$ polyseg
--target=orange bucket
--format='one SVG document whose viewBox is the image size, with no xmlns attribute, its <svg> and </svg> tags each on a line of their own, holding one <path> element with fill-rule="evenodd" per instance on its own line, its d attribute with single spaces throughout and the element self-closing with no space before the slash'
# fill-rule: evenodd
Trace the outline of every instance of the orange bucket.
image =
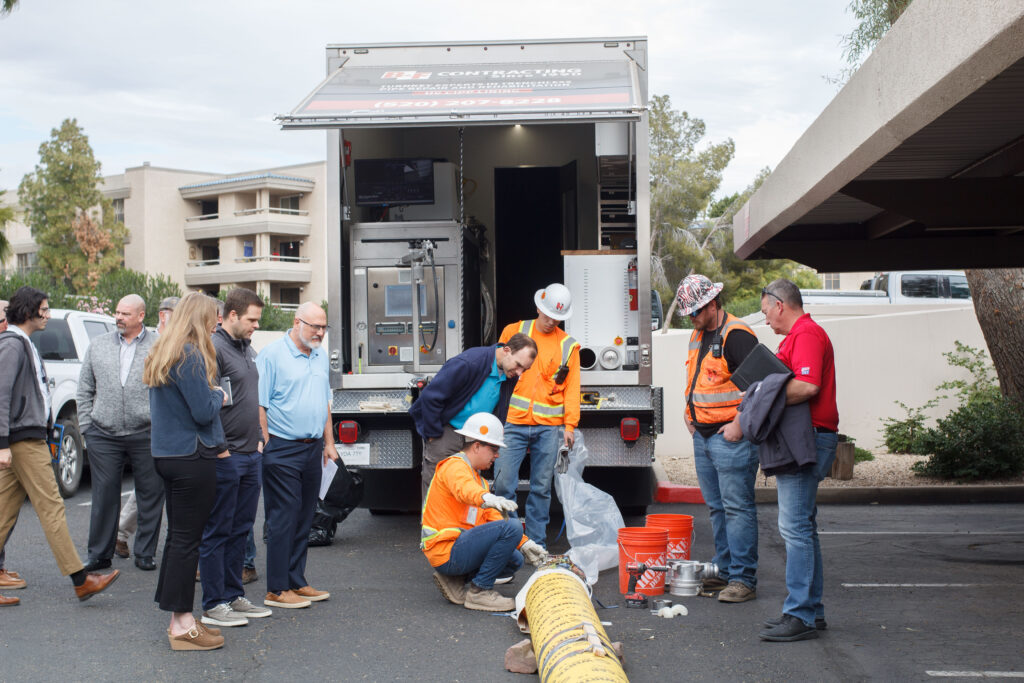
<svg viewBox="0 0 1024 683">
<path fill-rule="evenodd" d="M 668 542 L 666 552 L 666 560 L 689 560 L 693 536 L 693 516 L 678 514 L 649 514 L 646 519 L 646 527 L 650 528 L 654 527 L 668 529 Z"/>
<path fill-rule="evenodd" d="M 619 563 L 619 586 L 621 594 L 628 591 L 629 576 L 626 563 L 632 562 L 645 563 L 649 565 L 664 566 L 666 562 L 666 548 L 668 541 L 668 530 L 660 528 L 634 527 L 627 527 L 618 529 Z M 636 587 L 637 592 L 651 596 L 664 595 L 665 572 L 648 571 L 643 573 L 638 580 Z"/>
</svg>

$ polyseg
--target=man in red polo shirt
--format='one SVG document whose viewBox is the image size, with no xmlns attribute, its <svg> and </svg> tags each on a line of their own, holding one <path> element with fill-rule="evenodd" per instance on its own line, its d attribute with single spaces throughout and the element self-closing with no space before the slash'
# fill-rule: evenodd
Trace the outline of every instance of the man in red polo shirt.
<svg viewBox="0 0 1024 683">
<path fill-rule="evenodd" d="M 767 323 L 777 334 L 784 335 L 776 356 L 795 374 L 786 387 L 786 401 L 789 406 L 808 401 L 815 437 L 817 462 L 795 471 L 776 475 L 779 513 L 779 530 L 786 547 L 786 583 L 788 592 L 780 617 L 766 621 L 759 635 L 763 640 L 784 642 L 816 638 L 819 631 L 827 628 L 822 601 L 823 587 L 823 566 L 816 524 L 816 495 L 818 484 L 831 469 L 837 446 L 838 416 L 833 347 L 826 332 L 804 312 L 800 291 L 794 282 L 778 278 L 762 290 L 761 307 Z"/>
</svg>

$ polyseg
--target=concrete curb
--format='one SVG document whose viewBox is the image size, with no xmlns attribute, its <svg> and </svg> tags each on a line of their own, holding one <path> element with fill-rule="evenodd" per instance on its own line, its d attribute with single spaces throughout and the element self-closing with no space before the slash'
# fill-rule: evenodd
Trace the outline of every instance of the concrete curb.
<svg viewBox="0 0 1024 683">
<path fill-rule="evenodd" d="M 890 505 L 996 503 L 1024 503 L 1024 485 L 955 485 L 951 486 L 878 487 L 853 487 L 819 488 L 816 501 L 821 504 L 885 504 Z M 681 485 L 670 482 L 664 469 L 659 462 L 655 462 L 653 468 L 657 481 L 654 498 L 656 503 L 704 503 L 699 487 Z M 777 492 L 775 488 L 756 488 L 755 499 L 757 503 L 777 504 Z"/>
</svg>

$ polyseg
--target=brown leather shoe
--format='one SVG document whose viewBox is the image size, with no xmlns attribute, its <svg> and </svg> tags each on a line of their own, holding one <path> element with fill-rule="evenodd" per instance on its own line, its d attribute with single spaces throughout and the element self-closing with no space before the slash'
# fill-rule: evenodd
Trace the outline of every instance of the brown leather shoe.
<svg viewBox="0 0 1024 683">
<path fill-rule="evenodd" d="M 21 578 L 17 572 L 4 570 L 0 570 L 0 589 L 4 589 L 8 590 L 25 588 L 27 584 L 25 580 Z"/>
<path fill-rule="evenodd" d="M 215 635 L 205 629 L 199 628 L 199 621 L 192 629 L 178 636 L 173 636 L 168 628 L 167 632 L 170 645 L 172 650 L 181 651 L 185 651 L 189 650 L 196 651 L 203 651 L 217 649 L 222 647 L 224 643 L 224 637 L 219 635 Z"/>
<path fill-rule="evenodd" d="M 88 574 L 84 583 L 80 586 L 75 586 L 75 593 L 80 601 L 84 601 L 90 598 L 94 595 L 104 590 L 118 578 L 120 574 L 119 570 L 115 570 L 110 573 L 104 575 L 96 574 Z"/>
<path fill-rule="evenodd" d="M 117 540 L 115 544 L 114 554 L 122 558 L 126 559 L 130 557 L 130 553 L 129 548 L 127 542 L 121 540 Z"/>
<path fill-rule="evenodd" d="M 323 601 L 330 598 L 330 592 L 317 590 L 308 585 L 301 588 L 292 590 L 295 594 L 312 602 Z"/>
<path fill-rule="evenodd" d="M 290 591 L 283 591 L 279 594 L 268 592 L 265 597 L 264 602 L 266 606 L 283 608 L 287 609 L 306 608 L 311 605 L 311 601 L 300 597 L 294 592 Z"/>
<path fill-rule="evenodd" d="M 255 568 L 243 567 L 242 574 L 242 581 L 243 585 L 248 584 L 254 582 L 258 579 L 258 575 Z"/>
<path fill-rule="evenodd" d="M 20 599 L 16 597 L 7 597 L 0 594 L 0 606 L 11 606 L 16 605 L 20 603 Z"/>
</svg>

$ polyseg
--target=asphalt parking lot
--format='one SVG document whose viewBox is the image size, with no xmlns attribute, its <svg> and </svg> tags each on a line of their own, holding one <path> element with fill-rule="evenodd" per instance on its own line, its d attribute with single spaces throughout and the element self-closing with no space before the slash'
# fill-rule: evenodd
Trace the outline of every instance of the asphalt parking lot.
<svg viewBox="0 0 1024 683">
<path fill-rule="evenodd" d="M 826 568 L 827 631 L 817 640 L 778 644 L 758 641 L 758 623 L 779 613 L 784 594 L 784 549 L 775 527 L 776 506 L 761 504 L 758 600 L 730 606 L 707 598 L 677 598 L 690 613 L 669 621 L 625 607 L 597 610 L 611 638 L 624 643 L 627 673 L 632 681 L 760 681 L 955 680 L 997 673 L 1024 676 L 1024 602 L 1020 589 L 1024 556 L 1024 503 L 951 506 L 823 506 L 818 513 Z M 504 671 L 503 651 L 522 638 L 511 618 L 466 610 L 446 603 L 431 582 L 429 569 L 417 547 L 418 520 L 410 516 L 374 516 L 360 509 L 341 525 L 334 546 L 310 549 L 308 578 L 314 586 L 332 591 L 332 599 L 306 610 L 282 611 L 243 628 L 227 629 L 225 649 L 211 652 L 171 652 L 165 636 L 167 618 L 152 601 L 156 573 L 139 571 L 129 560 L 113 560 L 123 575 L 108 592 L 79 604 L 67 579 L 59 576 L 34 512 L 27 505 L 8 548 L 8 565 L 28 580 L 28 589 L 6 593 L 22 598 L 21 606 L 0 608 L 0 681 L 87 680 L 338 680 L 521 681 L 533 678 Z M 703 505 L 657 505 L 648 511 L 692 514 L 695 518 L 694 559 L 711 559 L 710 528 Z M 70 528 L 80 550 L 85 547 L 90 495 L 86 487 L 67 503 Z M 614 569 L 603 573 L 593 592 L 604 605 L 622 605 Z M 247 587 L 254 602 L 266 591 L 259 562 L 260 580 Z M 525 581 L 525 570 L 503 591 L 510 595 Z M 566 548 L 561 539 L 550 543 L 553 552 Z"/>
</svg>

